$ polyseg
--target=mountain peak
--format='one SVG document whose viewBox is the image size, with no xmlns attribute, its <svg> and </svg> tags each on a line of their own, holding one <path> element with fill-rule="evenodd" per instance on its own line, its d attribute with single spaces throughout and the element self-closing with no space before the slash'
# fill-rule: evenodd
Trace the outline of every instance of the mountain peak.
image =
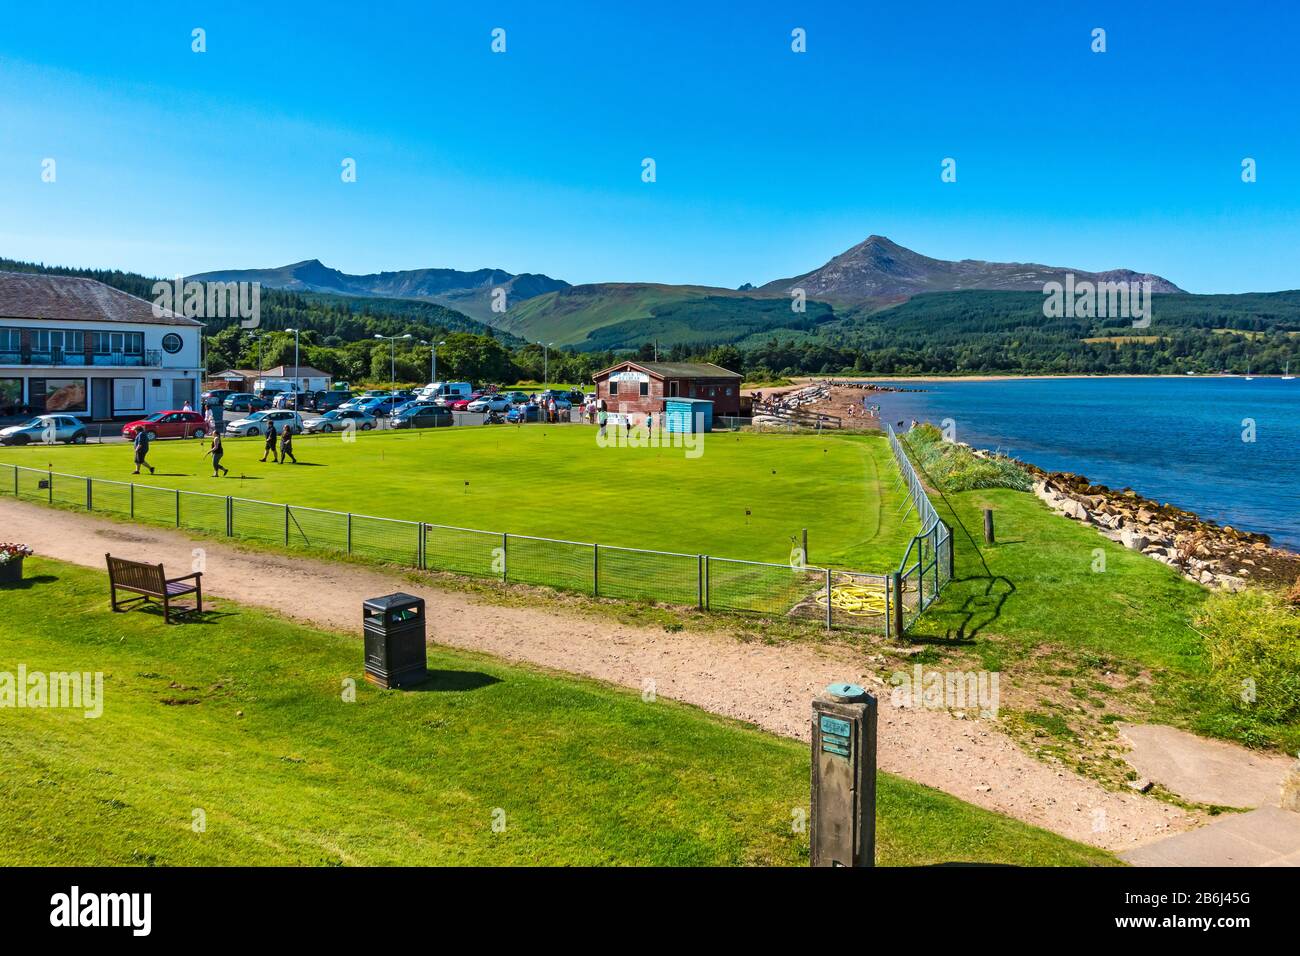
<svg viewBox="0 0 1300 956">
<path fill-rule="evenodd" d="M 795 288 L 802 288 L 808 297 L 844 302 L 876 298 L 903 299 L 925 292 L 973 289 L 1013 291 L 1039 291 L 1048 281 L 1063 281 L 1066 273 L 1073 273 L 1077 281 L 1151 281 L 1153 292 L 1167 293 L 1184 291 L 1167 280 L 1148 273 L 1119 269 L 1101 273 L 1029 263 L 1005 263 L 970 260 L 951 261 L 931 258 L 899 245 L 886 237 L 872 234 L 865 240 L 833 258 L 823 266 L 799 276 L 770 282 L 760 288 L 764 292 L 788 292 Z"/>
</svg>

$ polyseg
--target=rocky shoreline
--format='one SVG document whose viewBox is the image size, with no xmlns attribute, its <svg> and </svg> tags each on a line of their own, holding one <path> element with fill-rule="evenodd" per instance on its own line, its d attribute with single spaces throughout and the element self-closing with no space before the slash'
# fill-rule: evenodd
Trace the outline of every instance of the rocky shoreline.
<svg viewBox="0 0 1300 956">
<path fill-rule="evenodd" d="M 1210 587 L 1239 592 L 1250 584 L 1292 586 L 1300 577 L 1300 554 L 1271 546 L 1270 536 L 1220 525 L 1174 505 L 1147 499 L 1128 487 L 1117 491 L 1104 485 L 1092 484 L 1083 476 L 1061 472 L 1046 472 L 1032 465 L 1021 463 L 1034 477 L 1033 492 L 1052 509 L 1069 518 L 1096 527 L 1100 533 L 1134 551 L 1138 551 L 1177 569 L 1187 578 Z"/>
<path fill-rule="evenodd" d="M 1270 536 L 1222 525 L 1174 505 L 1149 499 L 1128 487 L 1118 490 L 1090 482 L 1086 477 L 1068 472 L 1048 472 L 1028 462 L 1015 462 L 1033 477 L 1033 492 L 1058 514 L 1094 527 L 1106 537 L 1174 568 L 1188 579 L 1209 587 L 1239 591 L 1250 585 L 1292 587 L 1300 585 L 1300 554 L 1272 546 Z M 1005 457 L 986 450 L 971 448 L 973 455 L 984 458 Z"/>
</svg>

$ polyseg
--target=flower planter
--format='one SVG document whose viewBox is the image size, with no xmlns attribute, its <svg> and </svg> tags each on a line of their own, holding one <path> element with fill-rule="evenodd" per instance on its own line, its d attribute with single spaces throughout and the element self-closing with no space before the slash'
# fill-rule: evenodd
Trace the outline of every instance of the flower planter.
<svg viewBox="0 0 1300 956">
<path fill-rule="evenodd" d="M 16 583 L 22 580 L 23 574 L 23 558 L 18 558 L 7 562 L 0 563 L 0 584 Z"/>
</svg>

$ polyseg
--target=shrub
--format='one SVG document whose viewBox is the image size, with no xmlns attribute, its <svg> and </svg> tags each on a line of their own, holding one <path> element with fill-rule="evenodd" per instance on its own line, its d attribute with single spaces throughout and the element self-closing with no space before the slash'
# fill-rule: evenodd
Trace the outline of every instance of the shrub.
<svg viewBox="0 0 1300 956">
<path fill-rule="evenodd" d="M 924 474 L 936 487 L 945 492 L 957 492 L 983 488 L 1010 488 L 1027 492 L 1032 486 L 1032 477 L 1017 462 L 1003 456 L 984 457 L 975 454 L 970 447 L 946 441 L 938 428 L 928 423 L 912 428 L 906 436 L 907 445 Z"/>
<path fill-rule="evenodd" d="M 1210 596 L 1196 619 L 1197 629 L 1203 634 L 1210 668 L 1209 687 L 1220 703 L 1258 723 L 1275 725 L 1300 720 L 1300 611 L 1288 605 L 1282 597 L 1265 591 L 1250 590 L 1233 594 L 1221 593 Z"/>
</svg>

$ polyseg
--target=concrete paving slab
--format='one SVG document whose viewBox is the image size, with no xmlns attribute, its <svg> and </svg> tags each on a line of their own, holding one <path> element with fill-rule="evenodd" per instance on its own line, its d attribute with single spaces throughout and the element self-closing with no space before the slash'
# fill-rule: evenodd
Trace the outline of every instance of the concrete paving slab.
<svg viewBox="0 0 1300 956">
<path fill-rule="evenodd" d="M 1274 807 L 1265 807 L 1243 814 L 1229 814 L 1198 830 L 1176 835 L 1120 854 L 1122 859 L 1135 866 L 1221 867 L 1234 866 L 1300 866 L 1300 815 Z"/>
<path fill-rule="evenodd" d="M 1133 748 L 1125 758 L 1140 775 L 1160 784 L 1184 799 L 1198 803 L 1246 809 L 1278 804 L 1283 782 L 1294 761 L 1284 756 L 1262 754 L 1228 742 L 1207 739 L 1169 726 L 1125 724 L 1120 727 L 1120 734 Z"/>
</svg>

